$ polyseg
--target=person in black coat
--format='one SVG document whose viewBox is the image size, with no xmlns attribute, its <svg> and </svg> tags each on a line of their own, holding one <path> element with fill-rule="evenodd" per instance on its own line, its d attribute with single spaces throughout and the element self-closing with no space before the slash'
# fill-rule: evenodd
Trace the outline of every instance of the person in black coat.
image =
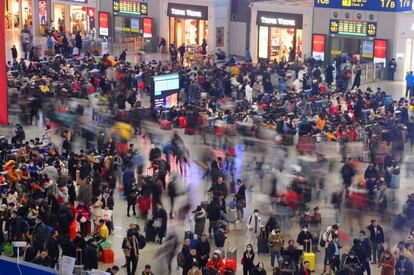
<svg viewBox="0 0 414 275">
<path fill-rule="evenodd" d="M 75 45 L 79 50 L 79 52 L 81 52 L 83 45 L 82 45 L 83 43 L 82 38 L 80 34 L 80 32 L 77 32 L 77 33 L 75 37 Z"/>
<path fill-rule="evenodd" d="M 158 202 L 156 205 L 156 208 L 153 219 L 154 219 L 154 227 L 156 227 L 157 234 L 159 239 L 158 241 L 161 245 L 162 239 L 165 237 L 167 229 L 167 222 L 168 216 L 166 211 L 163 207 L 162 203 Z"/>
<path fill-rule="evenodd" d="M 264 268 L 264 264 L 261 262 L 259 262 L 254 269 L 252 269 L 251 275 L 267 275 L 267 273 L 265 269 Z"/>
<path fill-rule="evenodd" d="M 352 87 L 353 90 L 355 88 L 353 87 L 359 88 L 361 84 L 361 76 L 362 70 L 358 65 L 355 72 L 355 74 L 354 81 Z"/>
<path fill-rule="evenodd" d="M 333 64 L 329 64 L 326 69 L 326 81 L 329 86 L 331 86 L 334 80 L 333 72 L 335 71 L 335 68 Z"/>
<path fill-rule="evenodd" d="M 313 239 L 313 237 L 311 233 L 310 233 L 307 225 L 305 225 L 302 227 L 302 231 L 298 234 L 297 241 L 298 244 L 303 246 L 304 251 L 310 252 L 310 244 L 312 243 Z"/>
<path fill-rule="evenodd" d="M 40 254 L 40 255 L 35 258 L 32 262 L 32 263 L 43 266 L 48 267 L 50 267 L 51 263 L 51 260 L 46 249 L 41 249 Z"/>
<path fill-rule="evenodd" d="M 186 255 L 184 259 L 184 265 L 182 266 L 183 270 L 182 273 L 183 275 L 187 275 L 189 270 L 195 265 L 199 267 L 200 267 L 200 258 L 197 252 L 196 248 L 191 247 L 190 250 L 189 254 Z"/>
<path fill-rule="evenodd" d="M 46 240 L 46 225 L 43 223 L 41 215 L 36 218 L 36 224 L 34 227 L 32 234 L 32 240 L 35 251 L 41 251 L 41 250 L 43 247 Z"/>
<path fill-rule="evenodd" d="M 384 242 L 384 233 L 383 228 L 379 225 L 377 224 L 376 220 L 371 220 L 371 224 L 367 227 L 370 233 L 370 237 L 372 253 L 371 257 L 373 262 L 373 263 L 377 263 L 377 260 L 379 260 L 381 256 L 378 253 L 379 246 L 383 244 Z"/>
<path fill-rule="evenodd" d="M 50 267 L 53 268 L 55 268 L 56 263 L 57 264 L 59 257 L 59 244 L 58 239 L 59 235 L 57 230 L 53 230 L 51 238 L 46 242 L 46 248 L 48 252 L 49 258 L 50 256 L 51 262 Z"/>
<path fill-rule="evenodd" d="M 243 275 L 252 274 L 252 270 L 253 270 L 255 266 L 254 263 L 255 256 L 252 245 L 248 244 L 246 247 L 245 253 L 244 251 L 243 254 L 241 262 L 243 266 Z"/>
<path fill-rule="evenodd" d="M 77 248 L 73 242 L 71 240 L 69 234 L 68 234 L 64 236 L 61 242 L 62 256 L 66 256 L 76 258 L 77 254 L 76 252 Z"/>
<path fill-rule="evenodd" d="M 96 241 L 93 237 L 92 239 L 88 240 L 87 245 L 83 252 L 83 258 L 84 268 L 85 270 L 98 269 L 98 261 L 97 246 Z"/>
<path fill-rule="evenodd" d="M 200 240 L 196 245 L 197 254 L 200 258 L 200 267 L 202 268 L 206 266 L 209 259 L 210 252 L 211 250 L 209 241 L 207 235 L 203 233 L 201 236 Z"/>
<path fill-rule="evenodd" d="M 220 205 L 218 201 L 218 198 L 214 198 L 210 203 L 207 208 L 207 212 L 209 221 L 209 231 L 210 235 L 214 234 L 217 230 L 218 226 L 218 222 L 220 219 Z"/>
</svg>

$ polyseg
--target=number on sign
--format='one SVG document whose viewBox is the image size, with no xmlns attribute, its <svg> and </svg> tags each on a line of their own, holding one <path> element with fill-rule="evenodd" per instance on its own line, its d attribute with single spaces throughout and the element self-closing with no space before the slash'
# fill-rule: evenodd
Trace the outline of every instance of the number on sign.
<svg viewBox="0 0 414 275">
<path fill-rule="evenodd" d="M 400 8 L 409 7 L 411 6 L 411 0 L 401 0 L 399 1 L 400 5 Z"/>
<path fill-rule="evenodd" d="M 395 2 L 396 1 L 390 0 L 381 0 L 381 4 L 382 8 L 389 8 L 394 9 L 396 5 Z M 400 1 L 404 1 L 406 0 L 402 0 Z"/>
</svg>

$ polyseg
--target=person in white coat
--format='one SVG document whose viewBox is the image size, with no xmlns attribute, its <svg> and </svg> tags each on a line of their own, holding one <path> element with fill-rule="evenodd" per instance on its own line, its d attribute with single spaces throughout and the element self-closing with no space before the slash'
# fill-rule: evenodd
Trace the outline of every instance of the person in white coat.
<svg viewBox="0 0 414 275">
<path fill-rule="evenodd" d="M 255 251 L 257 251 L 257 245 L 253 245 L 257 243 L 257 238 L 259 237 L 262 226 L 263 227 L 259 213 L 259 209 L 254 209 L 252 216 L 251 214 L 247 220 L 247 229 L 248 239 L 248 243 L 252 244 L 254 248 Z"/>
</svg>

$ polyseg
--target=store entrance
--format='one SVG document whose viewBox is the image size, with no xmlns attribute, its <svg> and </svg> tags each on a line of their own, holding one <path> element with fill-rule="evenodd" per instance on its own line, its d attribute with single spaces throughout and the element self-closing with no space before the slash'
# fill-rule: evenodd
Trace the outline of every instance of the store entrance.
<svg viewBox="0 0 414 275">
<path fill-rule="evenodd" d="M 302 29 L 287 28 L 283 28 L 263 26 L 259 26 L 259 53 L 258 55 L 260 59 L 269 59 L 273 61 L 281 62 L 282 61 L 286 62 L 287 61 L 302 60 Z"/>
<path fill-rule="evenodd" d="M 345 37 L 332 37 L 330 45 L 331 51 L 330 49 L 331 61 L 336 59 L 335 58 L 342 55 L 346 55 L 350 57 L 355 57 L 359 61 L 363 63 L 368 62 L 372 62 L 373 54 L 373 41 L 368 39 L 355 38 Z"/>
<path fill-rule="evenodd" d="M 204 20 L 191 19 L 187 19 L 174 17 L 170 17 L 170 24 L 169 31 L 170 35 L 169 39 L 170 43 L 175 42 L 176 47 L 178 47 L 184 43 L 186 46 L 195 45 L 201 45 L 203 39 L 207 38 L 208 32 L 208 21 Z"/>
</svg>

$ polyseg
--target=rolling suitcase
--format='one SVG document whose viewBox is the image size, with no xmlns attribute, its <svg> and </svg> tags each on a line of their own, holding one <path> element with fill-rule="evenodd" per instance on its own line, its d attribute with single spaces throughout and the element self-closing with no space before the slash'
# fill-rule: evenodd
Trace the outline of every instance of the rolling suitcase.
<svg viewBox="0 0 414 275">
<path fill-rule="evenodd" d="M 315 267 L 316 259 L 315 253 L 311 252 L 305 252 L 307 251 L 306 248 L 307 247 L 305 244 L 305 250 L 303 256 L 303 262 L 308 261 L 309 263 L 310 270 L 313 272 L 315 271 Z M 312 245 L 313 244 L 309 243 L 310 248 L 309 251 L 312 251 Z"/>
<path fill-rule="evenodd" d="M 160 123 L 160 128 L 164 130 L 170 130 L 172 129 L 172 125 L 170 121 L 166 120 L 161 120 Z"/>
<path fill-rule="evenodd" d="M 145 228 L 145 237 L 147 242 L 155 242 L 156 236 L 156 230 L 154 226 L 152 221 L 148 221 Z"/>
<path fill-rule="evenodd" d="M 266 232 L 264 228 L 262 228 L 260 232 L 260 234 L 258 238 L 257 244 L 257 248 L 258 254 L 268 254 L 269 252 L 268 240 L 266 236 Z"/>
<path fill-rule="evenodd" d="M 187 125 L 187 121 L 186 117 L 180 116 L 178 119 L 178 123 L 180 128 L 185 128 Z"/>
<path fill-rule="evenodd" d="M 229 209 L 228 212 L 228 218 L 230 223 L 235 223 L 237 219 L 237 210 L 235 209 Z"/>
</svg>

